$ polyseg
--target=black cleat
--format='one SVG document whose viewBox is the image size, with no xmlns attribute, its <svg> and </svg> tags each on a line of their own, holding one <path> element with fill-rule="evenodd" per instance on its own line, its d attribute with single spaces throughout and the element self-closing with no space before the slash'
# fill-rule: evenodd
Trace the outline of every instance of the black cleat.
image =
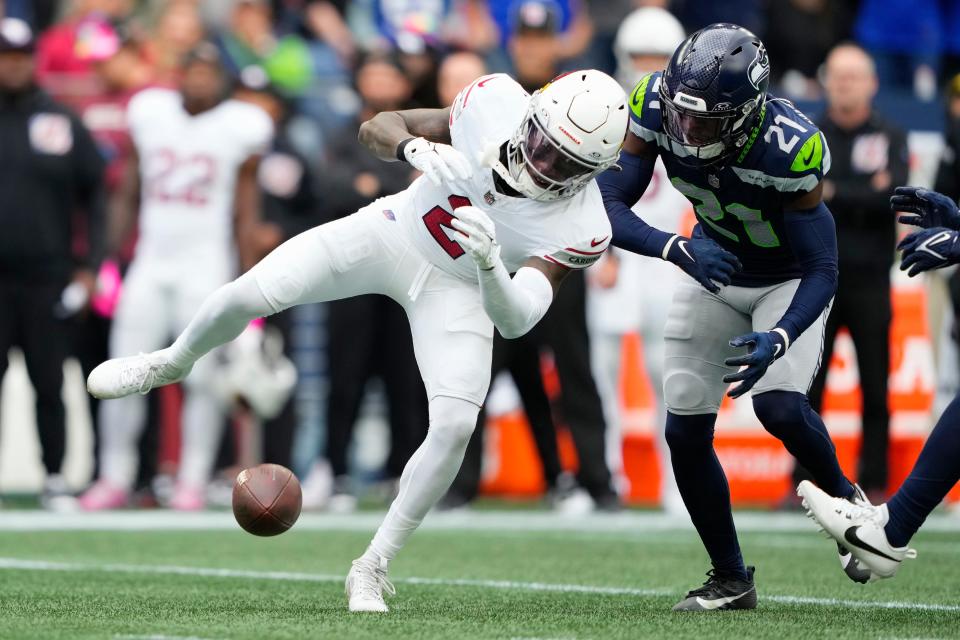
<svg viewBox="0 0 960 640">
<path fill-rule="evenodd" d="M 700 588 L 690 591 L 684 599 L 673 607 L 673 611 L 702 611 L 748 609 L 755 609 L 757 605 L 757 595 L 754 582 L 755 567 L 747 566 L 748 580 L 744 581 L 738 577 L 734 577 L 718 574 L 714 568 L 707 572 L 708 579 Z"/>
</svg>

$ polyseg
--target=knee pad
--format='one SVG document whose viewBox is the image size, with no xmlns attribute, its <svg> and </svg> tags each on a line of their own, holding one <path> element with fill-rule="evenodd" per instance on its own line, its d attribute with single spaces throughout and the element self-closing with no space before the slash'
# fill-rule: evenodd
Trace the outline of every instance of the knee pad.
<svg viewBox="0 0 960 640">
<path fill-rule="evenodd" d="M 663 380 L 663 393 L 666 406 L 669 411 L 679 413 L 704 412 L 717 411 L 720 407 L 706 407 L 707 401 L 708 387 L 702 377 L 691 371 L 680 370 L 669 372 Z"/>
<path fill-rule="evenodd" d="M 753 403 L 755 414 L 766 430 L 777 438 L 782 440 L 784 436 L 789 435 L 789 431 L 804 423 L 805 418 L 804 414 L 805 408 L 809 408 L 809 401 L 803 393 L 779 390 L 758 394 L 753 397 Z"/>
<path fill-rule="evenodd" d="M 452 397 L 438 396 L 429 403 L 430 424 L 428 437 L 432 437 L 455 446 L 465 447 L 469 441 L 475 428 L 479 407 L 468 401 Z"/>
<path fill-rule="evenodd" d="M 671 450 L 689 447 L 712 446 L 716 414 L 679 415 L 668 411 L 664 435 L 667 443 Z"/>
<path fill-rule="evenodd" d="M 272 315 L 275 311 L 263 295 L 254 277 L 249 272 L 235 280 L 222 286 L 213 293 L 208 299 L 220 313 L 237 314 L 250 317 L 251 319 L 268 315 Z"/>
</svg>

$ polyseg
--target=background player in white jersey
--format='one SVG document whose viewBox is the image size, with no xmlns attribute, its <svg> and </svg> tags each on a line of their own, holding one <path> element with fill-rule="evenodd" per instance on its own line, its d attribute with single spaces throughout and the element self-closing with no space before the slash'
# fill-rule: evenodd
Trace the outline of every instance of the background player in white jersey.
<svg viewBox="0 0 960 640">
<path fill-rule="evenodd" d="M 109 341 L 113 358 L 155 350 L 183 328 L 206 296 L 237 275 L 237 239 L 254 226 L 258 203 L 256 181 L 257 157 L 268 146 L 273 134 L 272 120 L 258 106 L 225 99 L 229 87 L 215 46 L 204 43 L 185 59 L 180 90 L 148 89 L 132 98 L 127 112 L 136 155 L 129 170 L 129 179 L 114 208 L 116 238 L 125 237 L 124 222 L 132 219 L 140 199 L 139 234 L 135 257 L 127 274 Z M 224 416 L 211 384 L 212 358 L 197 366 L 187 383 L 182 417 L 183 435 L 178 483 L 170 506 L 180 509 L 196 509 L 204 507 L 204 490 L 210 474 Z M 146 400 L 137 394 L 101 404 L 100 480 L 80 498 L 81 507 L 92 510 L 124 506 L 135 479 L 138 460 L 136 443 L 145 423 Z"/>
<path fill-rule="evenodd" d="M 607 460 L 621 492 L 626 491 L 622 457 L 622 405 L 619 390 L 624 335 L 636 331 L 642 338 L 643 363 L 656 399 L 653 423 L 657 430 L 657 445 L 661 460 L 661 504 L 667 512 L 686 514 L 674 477 L 663 432 L 666 416 L 663 394 L 663 331 L 675 284 L 679 279 L 679 271 L 664 261 L 651 261 L 631 252 L 610 249 L 591 272 L 587 312 L 591 330 L 592 364 L 598 388 L 603 399 L 607 428 Z M 683 27 L 668 11 L 655 7 L 644 7 L 633 12 L 625 19 L 618 30 L 614 45 L 617 67 L 616 77 L 625 89 L 632 90 L 645 75 L 665 68 L 671 55 L 685 37 Z M 689 201 L 671 185 L 662 161 L 658 158 L 649 187 L 632 209 L 653 226 L 680 235 L 684 214 L 690 211 Z"/>
<path fill-rule="evenodd" d="M 382 198 L 352 215 L 305 232 L 280 246 L 247 273 L 210 295 L 172 347 L 144 355 L 107 361 L 90 374 L 87 388 L 97 397 L 120 397 L 183 379 L 202 355 L 237 336 L 251 319 L 296 305 L 372 293 L 389 295 L 404 307 L 410 321 L 415 351 L 429 399 L 429 434 L 403 470 L 397 497 L 367 550 L 354 563 L 345 583 L 351 611 L 387 611 L 382 591 L 394 592 L 386 576 L 387 566 L 455 477 L 489 385 L 493 326 L 508 338 L 523 335 L 542 318 L 567 272 L 593 264 L 607 247 L 611 231 L 595 176 L 616 162 L 629 120 L 625 93 L 611 77 L 591 69 L 562 76 L 531 96 L 504 74 L 483 76 L 461 92 L 450 109 L 382 112 L 362 125 L 359 139 L 383 160 L 404 160 L 425 173 L 403 192 Z"/>
</svg>

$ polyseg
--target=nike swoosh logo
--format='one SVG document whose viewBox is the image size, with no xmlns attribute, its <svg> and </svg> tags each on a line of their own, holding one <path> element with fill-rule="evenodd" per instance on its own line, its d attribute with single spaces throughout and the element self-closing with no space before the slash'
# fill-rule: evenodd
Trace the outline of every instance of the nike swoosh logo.
<svg viewBox="0 0 960 640">
<path fill-rule="evenodd" d="M 709 610 L 713 610 L 718 609 L 743 597 L 752 591 L 752 588 L 738 595 L 734 596 L 719 598 L 712 600 L 705 600 L 699 597 L 696 598 L 696 602 L 703 608 Z"/>
<path fill-rule="evenodd" d="M 857 524 L 848 528 L 844 534 L 844 538 L 849 544 L 895 562 L 901 562 L 901 561 L 885 553 L 859 538 L 856 531 L 860 528 Z"/>
<path fill-rule="evenodd" d="M 592 239 L 591 242 L 591 247 L 596 247 L 605 242 L 609 237 L 610 236 L 606 236 L 599 239 Z"/>
<path fill-rule="evenodd" d="M 804 160 L 804 165 L 808 165 L 812 159 L 817 149 L 818 142 L 816 140 L 811 148 L 808 156 Z"/>
<path fill-rule="evenodd" d="M 683 240 L 678 242 L 678 245 L 681 251 L 693 262 L 695 262 L 695 258 L 691 255 L 687 248 L 687 241 Z"/>
<path fill-rule="evenodd" d="M 778 357 L 782 349 L 782 345 L 778 343 L 775 346 L 774 358 Z"/>
<path fill-rule="evenodd" d="M 941 260 L 946 260 L 946 257 L 935 251 L 932 247 L 942 242 L 948 241 L 952 238 L 952 234 L 948 231 L 944 231 L 930 238 L 921 244 L 918 249 L 930 254 Z"/>
</svg>

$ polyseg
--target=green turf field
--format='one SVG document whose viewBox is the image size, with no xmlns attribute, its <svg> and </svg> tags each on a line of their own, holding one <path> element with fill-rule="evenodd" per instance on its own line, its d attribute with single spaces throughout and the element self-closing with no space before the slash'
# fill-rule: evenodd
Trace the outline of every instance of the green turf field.
<svg viewBox="0 0 960 640">
<path fill-rule="evenodd" d="M 378 515 L 349 518 L 313 516 L 277 539 L 257 539 L 229 526 L 228 513 L 198 518 L 156 513 L 144 521 L 135 513 L 95 525 L 104 529 L 129 526 L 140 530 L 37 530 L 59 525 L 47 517 L 0 511 L 0 638 L 228 639 L 251 638 L 497 638 L 504 639 L 643 638 L 960 638 L 960 519 L 940 520 L 934 530 L 917 537 L 918 559 L 909 563 L 895 580 L 863 587 L 846 582 L 829 544 L 802 518 L 768 520 L 754 515 L 740 536 L 748 562 L 756 564 L 760 606 L 757 611 L 675 615 L 669 609 L 687 589 L 700 582 L 708 563 L 693 532 L 648 514 L 564 523 L 559 531 L 546 514 L 463 514 L 450 521 L 435 517 L 391 566 L 398 593 L 387 616 L 348 614 L 342 592 L 342 576 L 367 542 Z M 165 530 L 172 523 L 198 530 Z"/>
</svg>

